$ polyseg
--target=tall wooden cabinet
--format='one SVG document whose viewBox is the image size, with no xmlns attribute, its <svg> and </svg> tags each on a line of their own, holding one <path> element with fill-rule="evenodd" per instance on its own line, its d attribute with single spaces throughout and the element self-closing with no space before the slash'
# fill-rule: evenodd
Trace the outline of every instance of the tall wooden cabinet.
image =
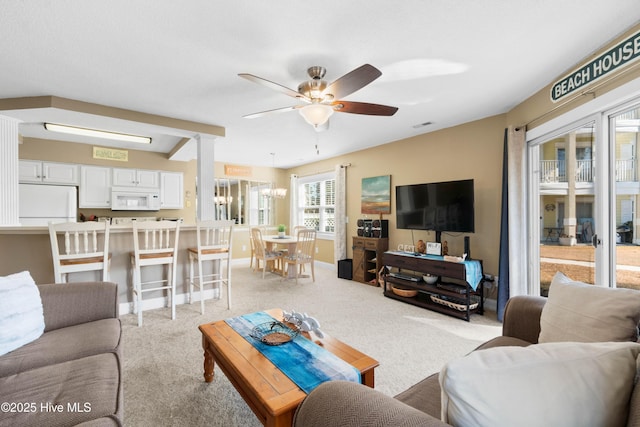
<svg viewBox="0 0 640 427">
<path fill-rule="evenodd" d="M 383 266 L 382 259 L 382 254 L 388 250 L 388 238 L 357 237 L 353 236 L 353 270 L 352 279 L 356 281 L 375 286 L 379 286 L 377 278 L 377 274 Z"/>
</svg>

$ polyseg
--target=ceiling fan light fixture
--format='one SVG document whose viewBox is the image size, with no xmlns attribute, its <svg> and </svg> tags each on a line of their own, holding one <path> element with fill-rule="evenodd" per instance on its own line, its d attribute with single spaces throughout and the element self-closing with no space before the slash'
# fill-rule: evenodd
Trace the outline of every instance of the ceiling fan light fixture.
<svg viewBox="0 0 640 427">
<path fill-rule="evenodd" d="M 152 140 L 150 137 L 146 137 L 107 131 L 98 130 L 65 125 L 49 123 L 44 123 L 45 130 L 56 132 L 91 137 L 102 138 L 120 141 L 150 144 Z"/>
<path fill-rule="evenodd" d="M 316 103 L 316 104 L 307 105 L 299 109 L 299 112 L 306 122 L 315 127 L 323 125 L 330 117 L 334 112 L 333 108 L 329 105 Z"/>
<path fill-rule="evenodd" d="M 327 87 L 327 83 L 322 80 L 312 80 L 301 83 L 298 87 L 298 92 L 304 96 L 311 100 L 323 100 L 324 96 L 325 96 L 324 92 Z"/>
</svg>

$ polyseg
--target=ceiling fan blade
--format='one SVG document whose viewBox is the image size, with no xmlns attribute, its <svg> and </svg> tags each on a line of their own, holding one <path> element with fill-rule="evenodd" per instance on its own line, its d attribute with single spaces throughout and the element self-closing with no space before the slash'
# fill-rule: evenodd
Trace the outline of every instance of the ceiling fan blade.
<svg viewBox="0 0 640 427">
<path fill-rule="evenodd" d="M 251 74 L 245 73 L 239 73 L 238 76 L 239 76 L 253 82 L 270 88 L 278 91 L 292 97 L 297 98 L 306 99 L 306 97 L 298 92 L 294 90 L 274 82 L 265 79 Z"/>
<path fill-rule="evenodd" d="M 369 64 L 364 64 L 334 81 L 325 89 L 324 93 L 333 95 L 335 99 L 341 99 L 351 94 L 369 84 L 382 75 L 381 71 Z"/>
<path fill-rule="evenodd" d="M 357 102 L 341 101 L 336 101 L 331 104 L 336 112 L 343 112 L 347 113 L 368 115 L 383 116 L 392 116 L 397 112 L 398 108 L 379 104 Z"/>
<path fill-rule="evenodd" d="M 286 112 L 301 108 L 303 106 L 289 106 L 291 107 L 286 107 L 259 112 L 250 114 L 243 116 L 243 118 L 255 118 L 262 117 L 262 116 L 274 113 L 279 113 Z"/>
</svg>

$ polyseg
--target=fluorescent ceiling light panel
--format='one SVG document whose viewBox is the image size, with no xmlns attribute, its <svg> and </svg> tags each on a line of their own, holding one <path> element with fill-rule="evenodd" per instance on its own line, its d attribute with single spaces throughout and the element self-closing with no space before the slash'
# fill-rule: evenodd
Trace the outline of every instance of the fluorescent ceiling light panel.
<svg viewBox="0 0 640 427">
<path fill-rule="evenodd" d="M 48 123 L 44 123 L 44 128 L 50 131 L 70 134 L 90 137 L 103 138 L 120 141 L 140 143 L 147 144 L 151 144 L 151 138 L 147 137 L 132 135 L 106 131 L 90 129 L 64 125 Z"/>
</svg>

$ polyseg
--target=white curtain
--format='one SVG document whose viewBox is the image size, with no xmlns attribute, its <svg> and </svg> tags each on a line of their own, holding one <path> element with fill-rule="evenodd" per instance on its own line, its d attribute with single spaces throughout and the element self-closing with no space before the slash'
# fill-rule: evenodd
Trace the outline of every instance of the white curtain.
<svg viewBox="0 0 640 427">
<path fill-rule="evenodd" d="M 298 209 L 298 191 L 297 187 L 298 183 L 298 176 L 293 173 L 290 177 L 290 225 L 289 229 L 292 234 L 294 227 L 299 226 Z"/>
<path fill-rule="evenodd" d="M 526 196 L 527 192 L 526 184 L 527 180 L 526 173 L 527 168 L 526 157 L 527 151 L 526 147 L 525 128 L 509 127 L 507 135 L 508 141 L 508 186 L 509 190 L 508 201 L 509 256 L 509 296 L 527 295 L 527 268 L 528 254 L 526 237 L 528 233 L 526 220 L 527 208 Z"/>
<path fill-rule="evenodd" d="M 347 254 L 346 243 L 347 232 L 346 228 L 346 166 L 338 165 L 335 169 L 335 226 L 334 249 L 334 254 L 335 262 L 346 258 Z"/>
</svg>

